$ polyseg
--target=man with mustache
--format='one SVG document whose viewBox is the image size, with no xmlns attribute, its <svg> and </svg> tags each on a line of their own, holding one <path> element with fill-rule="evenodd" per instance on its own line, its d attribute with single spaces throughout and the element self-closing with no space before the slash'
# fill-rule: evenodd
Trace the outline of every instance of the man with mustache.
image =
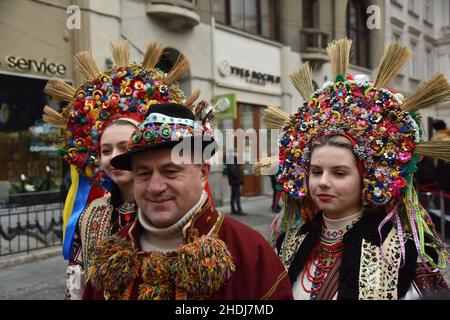
<svg viewBox="0 0 450 320">
<path fill-rule="evenodd" d="M 116 168 L 133 171 L 135 197 L 139 208 L 138 218 L 130 227 L 103 241 L 95 250 L 92 267 L 88 271 L 89 280 L 84 295 L 84 299 L 136 299 L 143 300 L 176 299 L 292 299 L 291 285 L 284 267 L 268 243 L 259 233 L 214 209 L 204 189 L 210 172 L 210 165 L 207 161 L 214 153 L 216 144 L 212 135 L 212 109 L 206 102 L 200 102 L 193 112 L 184 105 L 170 103 L 153 105 L 144 121 L 132 136 L 125 154 L 112 158 L 112 164 Z M 178 157 L 181 153 L 182 162 Z"/>
</svg>

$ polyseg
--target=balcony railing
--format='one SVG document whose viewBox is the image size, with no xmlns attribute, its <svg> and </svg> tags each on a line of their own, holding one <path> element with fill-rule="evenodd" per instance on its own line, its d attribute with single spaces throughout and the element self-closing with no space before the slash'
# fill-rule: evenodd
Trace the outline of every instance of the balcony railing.
<svg viewBox="0 0 450 320">
<path fill-rule="evenodd" d="M 155 4 L 164 4 L 176 6 L 181 7 L 192 10 L 196 9 L 195 8 L 193 1 L 187 0 L 149 0 L 150 3 Z"/>
<path fill-rule="evenodd" d="M 147 14 L 154 17 L 165 19 L 167 22 L 167 28 L 174 30 L 179 30 L 185 28 L 191 28 L 199 24 L 200 18 L 195 6 L 192 1 L 182 0 L 148 0 L 147 5 Z"/>
<path fill-rule="evenodd" d="M 303 61 L 309 61 L 313 68 L 320 67 L 321 65 L 329 60 L 326 50 L 329 40 L 330 36 L 329 34 L 318 29 L 311 28 L 301 29 L 300 38 L 300 49 Z"/>
<path fill-rule="evenodd" d="M 330 35 L 326 32 L 316 29 L 311 28 L 301 29 L 301 51 L 308 53 L 326 53 L 326 49 L 329 41 Z"/>
</svg>

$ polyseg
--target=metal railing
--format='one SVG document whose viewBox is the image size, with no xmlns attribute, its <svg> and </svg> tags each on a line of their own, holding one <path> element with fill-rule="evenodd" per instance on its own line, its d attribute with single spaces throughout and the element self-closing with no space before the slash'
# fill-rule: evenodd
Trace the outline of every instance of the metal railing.
<svg viewBox="0 0 450 320">
<path fill-rule="evenodd" d="M 62 228 L 63 222 L 62 218 L 63 210 L 63 203 L 49 203 L 51 204 L 29 205 L 22 206 L 18 205 L 12 205 L 0 207 L 0 256 L 3 256 L 18 253 L 25 252 L 62 245 Z"/>
</svg>

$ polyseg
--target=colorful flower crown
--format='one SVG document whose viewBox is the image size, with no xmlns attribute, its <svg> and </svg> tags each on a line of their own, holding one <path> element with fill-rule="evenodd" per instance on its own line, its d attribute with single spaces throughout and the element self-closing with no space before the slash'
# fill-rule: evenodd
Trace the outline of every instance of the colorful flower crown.
<svg viewBox="0 0 450 320">
<path fill-rule="evenodd" d="M 411 174 L 416 170 L 415 165 L 409 165 L 418 159 L 414 154 L 415 145 L 420 142 L 420 136 L 418 118 L 400 109 L 401 102 L 393 92 L 380 88 L 375 88 L 373 83 L 341 79 L 334 83 L 328 83 L 321 89 L 315 92 L 312 97 L 301 106 L 284 127 L 280 139 L 279 162 L 281 169 L 278 180 L 282 185 L 282 190 L 292 197 L 301 198 L 307 194 L 307 184 L 306 179 L 308 172 L 310 157 L 310 152 L 313 142 L 324 136 L 345 134 L 355 139 L 354 153 L 364 165 L 363 187 L 363 197 L 365 204 L 376 205 L 384 205 L 394 198 L 398 197 L 401 191 L 411 179 Z"/>
<path fill-rule="evenodd" d="M 113 47 L 113 55 L 116 60 L 116 67 L 100 73 L 91 55 L 86 52 L 78 54 L 75 59 L 75 68 L 82 72 L 88 79 L 77 89 L 72 88 L 60 80 L 51 80 L 45 89 L 47 93 L 70 103 L 60 115 L 46 107 L 44 117 L 49 123 L 62 128 L 65 132 L 60 148 L 60 153 L 68 163 L 76 166 L 81 174 L 101 185 L 107 186 L 108 179 L 99 164 L 99 142 L 103 131 L 111 122 L 124 117 L 131 117 L 139 122 L 143 120 L 148 110 L 153 104 L 173 102 L 178 103 L 192 103 L 198 95 L 187 100 L 179 87 L 175 82 L 175 77 L 179 76 L 188 69 L 189 65 L 185 59 L 181 59 L 168 75 L 155 67 L 164 49 L 160 43 L 150 43 L 142 65 L 128 65 L 128 59 L 130 47 L 129 42 L 123 42 Z"/>
</svg>

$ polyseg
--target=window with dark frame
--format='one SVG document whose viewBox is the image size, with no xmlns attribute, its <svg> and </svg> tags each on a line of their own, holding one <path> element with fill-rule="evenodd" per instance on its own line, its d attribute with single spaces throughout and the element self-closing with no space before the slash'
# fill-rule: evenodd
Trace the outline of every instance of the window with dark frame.
<svg viewBox="0 0 450 320">
<path fill-rule="evenodd" d="M 278 15 L 279 9 L 279 2 L 275 0 L 212 0 L 211 2 L 213 15 L 217 22 L 245 31 L 249 33 L 259 35 L 272 40 L 279 40 L 279 20 Z"/>
<path fill-rule="evenodd" d="M 370 46 L 369 44 L 370 38 L 369 34 L 365 30 L 366 27 L 365 22 L 367 19 L 365 9 L 367 6 L 365 1 L 350 0 L 348 3 L 347 12 L 347 32 L 348 38 L 352 40 L 352 46 L 351 63 L 363 67 L 370 68 Z"/>
</svg>

